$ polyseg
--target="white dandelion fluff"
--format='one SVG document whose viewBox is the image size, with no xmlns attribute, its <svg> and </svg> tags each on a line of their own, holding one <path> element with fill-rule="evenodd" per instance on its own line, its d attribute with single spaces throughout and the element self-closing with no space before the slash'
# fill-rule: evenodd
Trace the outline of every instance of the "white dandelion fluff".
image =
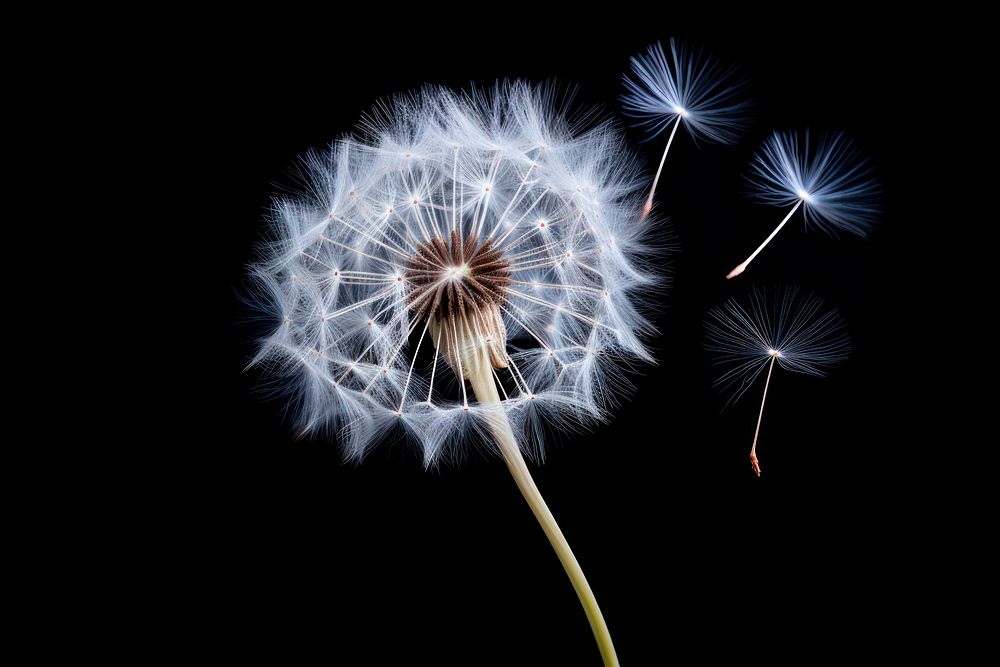
<svg viewBox="0 0 1000 667">
<path fill-rule="evenodd" d="M 792 206 L 785 217 L 757 249 L 743 262 L 735 267 L 726 277 L 732 278 L 742 273 L 753 260 L 776 235 L 798 209 L 802 207 L 805 226 L 813 226 L 835 236 L 838 229 L 864 237 L 875 223 L 879 210 L 879 188 L 868 161 L 842 133 L 820 135 L 813 140 L 807 131 L 801 134 L 793 132 L 776 132 L 767 139 L 755 157 L 748 178 L 751 184 L 751 193 L 756 201 L 773 206 Z"/>
<path fill-rule="evenodd" d="M 822 300 L 812 295 L 801 296 L 797 288 L 779 288 L 770 292 L 760 289 L 754 289 L 747 307 L 732 299 L 710 311 L 706 322 L 706 349 L 716 354 L 715 363 L 724 370 L 716 381 L 716 387 L 731 394 L 729 401 L 734 403 L 746 392 L 763 371 L 767 369 L 764 391 L 750 455 L 751 463 L 759 477 L 760 471 L 756 448 L 768 388 L 775 364 L 789 371 L 823 377 L 828 368 L 845 360 L 849 352 L 849 340 L 843 319 L 836 311 L 828 308 Z"/>
<path fill-rule="evenodd" d="M 562 429 L 607 417 L 614 388 L 625 382 L 621 369 L 632 360 L 653 360 L 642 339 L 653 330 L 643 314 L 660 284 L 650 272 L 656 252 L 645 227 L 636 224 L 641 204 L 638 167 L 619 132 L 605 122 L 585 130 L 559 114 L 549 91 L 514 82 L 483 93 L 460 95 L 436 87 L 382 106 L 362 123 L 363 137 L 345 139 L 307 158 L 307 194 L 275 204 L 276 236 L 252 271 L 275 325 L 252 362 L 274 373 L 280 387 L 289 393 L 299 427 L 305 432 L 334 431 L 349 457 L 359 458 L 390 431 L 404 432 L 422 448 L 425 466 L 459 458 L 472 440 L 486 441 L 498 449 L 562 561 L 587 612 L 606 664 L 618 664 L 608 631 L 586 579 L 533 482 L 521 452 L 540 455 L 543 423 Z"/>
<path fill-rule="evenodd" d="M 654 138 L 671 126 L 670 134 L 644 208 L 644 217 L 651 209 L 655 191 L 666 157 L 678 128 L 683 124 L 693 138 L 718 143 L 733 144 L 748 124 L 749 101 L 743 98 L 746 82 L 735 67 L 724 65 L 702 49 L 693 49 L 671 38 L 669 58 L 659 42 L 650 45 L 646 54 L 631 57 L 631 69 L 635 79 L 626 74 L 623 78 L 627 92 L 621 98 L 624 114 L 637 119 L 636 124 L 644 129 Z"/>
</svg>

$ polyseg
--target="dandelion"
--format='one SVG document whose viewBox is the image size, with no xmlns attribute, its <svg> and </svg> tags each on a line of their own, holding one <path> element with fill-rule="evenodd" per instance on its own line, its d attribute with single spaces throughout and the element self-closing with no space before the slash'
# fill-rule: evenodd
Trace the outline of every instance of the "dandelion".
<svg viewBox="0 0 1000 667">
<path fill-rule="evenodd" d="M 835 310 L 827 308 L 822 300 L 812 295 L 801 297 L 797 288 L 780 288 L 770 293 L 761 289 L 754 289 L 748 308 L 733 299 L 709 311 L 706 327 L 707 338 L 706 349 L 717 354 L 716 363 L 725 370 L 717 379 L 716 386 L 731 393 L 729 403 L 737 401 L 750 387 L 762 372 L 767 369 L 765 384 L 750 456 L 752 466 L 757 475 L 761 474 L 756 448 L 771 375 L 775 365 L 793 372 L 823 377 L 827 368 L 846 359 L 849 351 L 849 341 L 843 320 Z"/>
<path fill-rule="evenodd" d="M 561 561 L 583 605 L 606 665 L 618 665 L 608 628 L 582 570 L 531 477 L 524 456 L 543 456 L 543 423 L 564 430 L 607 418 L 615 389 L 626 384 L 621 367 L 635 359 L 653 361 L 642 339 L 653 331 L 643 313 L 660 282 L 647 271 L 656 252 L 648 231 L 634 224 L 640 206 L 639 171 L 620 134 L 606 122 L 586 129 L 565 119 L 550 92 L 518 82 L 465 96 L 434 87 L 383 106 L 363 121 L 361 138 L 348 138 L 306 158 L 307 195 L 276 202 L 276 235 L 252 270 L 260 302 L 272 315 L 274 327 L 252 362 L 272 372 L 276 387 L 288 394 L 298 426 L 304 433 L 335 432 L 348 458 L 359 459 L 390 432 L 403 433 L 420 446 L 426 467 L 460 459 L 471 445 L 482 442 L 498 450 Z"/>
<path fill-rule="evenodd" d="M 753 260 L 776 235 L 801 206 L 805 225 L 819 228 L 834 236 L 839 229 L 864 237 L 875 222 L 878 212 L 878 187 L 867 159 L 862 157 L 849 139 L 842 134 L 822 135 L 814 143 L 810 139 L 810 134 L 807 130 L 803 135 L 792 132 L 776 132 L 769 137 L 755 157 L 749 177 L 752 195 L 758 202 L 776 206 L 792 206 L 784 218 L 764 241 L 745 261 L 738 265 L 726 276 L 730 279 L 741 274 Z"/>
<path fill-rule="evenodd" d="M 649 132 L 651 140 L 670 126 L 670 134 L 643 210 L 645 218 L 651 210 L 656 187 L 668 153 L 678 128 L 683 124 L 693 138 L 724 144 L 734 144 L 747 123 L 748 101 L 741 99 L 747 82 L 738 75 L 737 68 L 723 65 L 702 50 L 694 50 L 671 38 L 669 59 L 659 42 L 650 45 L 646 54 L 635 56 L 630 60 L 636 81 L 624 74 L 623 79 L 627 92 L 621 99 L 626 115 L 639 119 L 637 125 Z"/>
</svg>

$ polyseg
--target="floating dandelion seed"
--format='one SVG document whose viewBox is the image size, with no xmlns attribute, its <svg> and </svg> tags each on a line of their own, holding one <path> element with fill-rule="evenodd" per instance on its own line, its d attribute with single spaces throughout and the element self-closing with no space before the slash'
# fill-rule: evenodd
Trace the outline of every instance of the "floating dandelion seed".
<svg viewBox="0 0 1000 667">
<path fill-rule="evenodd" d="M 741 274 L 753 260 L 776 235 L 798 209 L 802 206 L 805 224 L 814 226 L 835 236 L 838 229 L 864 237 L 875 222 L 878 212 L 878 187 L 866 158 L 861 157 L 851 142 L 843 134 L 823 135 L 814 143 L 810 141 L 810 134 L 807 130 L 802 136 L 793 132 L 776 132 L 768 139 L 755 157 L 749 177 L 753 197 L 761 203 L 778 206 L 792 206 L 784 218 L 765 240 L 745 261 L 738 265 L 726 276 L 731 279 Z"/>
<path fill-rule="evenodd" d="M 755 451 L 768 389 L 775 364 L 790 371 L 823 377 L 827 368 L 846 359 L 849 351 L 849 341 L 843 320 L 836 311 L 827 308 L 822 300 L 812 295 L 801 297 L 797 288 L 780 288 L 770 293 L 760 289 L 753 290 L 748 309 L 732 298 L 722 306 L 710 309 L 706 323 L 707 349 L 717 354 L 716 364 L 725 368 L 715 385 L 725 392 L 731 392 L 729 403 L 737 402 L 766 367 L 767 375 L 750 456 L 752 466 L 759 477 L 761 471 Z"/>
<path fill-rule="evenodd" d="M 425 466 L 459 458 L 472 441 L 487 441 L 498 449 L 567 572 L 586 611 L 606 665 L 618 665 L 607 626 L 581 568 L 532 479 L 522 453 L 541 455 L 543 423 L 561 429 L 607 417 L 615 388 L 625 382 L 620 367 L 633 359 L 653 360 L 641 339 L 653 330 L 642 313 L 659 283 L 646 271 L 656 257 L 646 229 L 635 224 L 641 201 L 638 166 L 612 125 L 602 123 L 586 131 L 564 119 L 545 90 L 517 83 L 498 85 L 491 93 L 462 96 L 434 87 L 384 106 L 363 122 L 364 140 L 341 140 L 326 153 L 308 157 L 308 196 L 276 203 L 276 237 L 252 272 L 275 327 L 252 362 L 277 374 L 276 386 L 287 391 L 303 432 L 335 431 L 348 457 L 357 459 L 391 430 L 403 431 L 422 447 Z"/>
<path fill-rule="evenodd" d="M 734 144 L 747 123 L 748 101 L 741 99 L 747 82 L 737 75 L 737 68 L 724 66 L 702 50 L 693 50 L 671 38 L 669 59 L 659 42 L 651 45 L 645 55 L 634 56 L 631 60 L 632 72 L 637 80 L 633 80 L 627 75 L 622 76 L 628 92 L 621 99 L 625 114 L 640 119 L 637 123 L 655 138 L 668 127 L 672 128 L 643 210 L 643 218 L 650 212 L 656 187 L 669 150 L 679 126 L 683 124 L 694 138 L 724 144 Z"/>
</svg>

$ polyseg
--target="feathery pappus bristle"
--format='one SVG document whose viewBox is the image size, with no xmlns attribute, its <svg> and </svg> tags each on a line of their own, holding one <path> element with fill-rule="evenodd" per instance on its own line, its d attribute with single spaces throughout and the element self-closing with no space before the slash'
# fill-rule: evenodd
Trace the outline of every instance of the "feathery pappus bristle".
<svg viewBox="0 0 1000 667">
<path fill-rule="evenodd" d="M 777 206 L 790 206 L 801 200 L 806 224 L 833 234 L 840 229 L 863 237 L 876 222 L 879 210 L 879 187 L 869 162 L 843 133 L 811 133 L 807 132 L 775 132 L 768 138 L 755 156 L 748 178 L 753 198 L 760 203 Z"/>
<path fill-rule="evenodd" d="M 634 56 L 631 60 L 632 76 L 623 75 L 626 92 L 621 99 L 624 113 L 655 138 L 674 122 L 683 125 L 694 138 L 722 144 L 735 144 L 749 123 L 749 101 L 745 96 L 746 82 L 736 67 L 724 65 L 705 51 L 671 38 L 668 56 L 659 42 L 649 45 L 646 54 Z"/>
</svg>

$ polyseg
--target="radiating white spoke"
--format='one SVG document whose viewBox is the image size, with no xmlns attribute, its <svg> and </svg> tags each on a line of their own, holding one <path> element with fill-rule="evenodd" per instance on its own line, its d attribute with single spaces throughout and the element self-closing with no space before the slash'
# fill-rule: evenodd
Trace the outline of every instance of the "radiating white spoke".
<svg viewBox="0 0 1000 667">
<path fill-rule="evenodd" d="M 372 296 L 349 305 L 327 314 L 322 317 L 323 321 L 336 318 L 375 302 L 388 298 L 396 290 L 393 288 L 384 289 Z"/>
<path fill-rule="evenodd" d="M 324 242 L 327 242 L 354 252 L 359 255 L 387 265 L 395 269 L 396 265 L 385 259 L 364 252 L 355 247 L 330 239 L 322 235 L 321 238 Z"/>
<path fill-rule="evenodd" d="M 435 351 L 432 364 L 432 368 L 428 392 L 427 402 L 432 404 L 432 395 L 438 357 L 440 350 L 440 341 L 442 332 L 444 327 L 439 327 L 438 334 L 435 344 Z"/>
<path fill-rule="evenodd" d="M 506 306 L 501 306 L 507 313 L 513 317 L 514 316 L 505 309 L 508 307 L 513 308 L 519 315 L 528 321 L 538 316 L 529 312 L 509 299 L 505 299 Z M 571 337 L 559 331 L 558 328 L 553 327 L 548 332 L 559 338 L 560 340 L 569 344 L 569 347 L 582 347 L 580 343 L 575 340 Z M 525 326 L 517 319 L 514 320 L 523 327 Z M 538 337 L 533 334 L 530 335 L 538 340 Z M 544 343 L 541 344 L 545 347 Z M 558 351 L 553 349 L 552 351 Z"/>
<path fill-rule="evenodd" d="M 453 168 L 453 172 L 451 188 L 452 200 L 452 221 L 451 228 L 452 232 L 456 231 L 458 222 L 458 218 L 456 206 L 456 201 L 457 189 L 455 185 L 457 181 L 458 161 L 459 147 L 456 146 L 454 150 Z"/>
<path fill-rule="evenodd" d="M 504 247 L 504 243 L 514 230 L 518 228 L 523 221 L 534 209 L 549 191 L 550 190 L 544 190 L 534 201 L 522 215 L 510 228 L 495 244 L 496 247 Z"/>
<path fill-rule="evenodd" d="M 520 382 L 523 388 L 524 393 L 529 396 L 533 395 L 533 393 L 515 361 L 508 353 L 506 359 L 510 368 L 514 369 L 514 376 L 520 379 Z"/>
<path fill-rule="evenodd" d="M 416 347 L 413 353 L 411 362 L 405 383 L 400 402 L 397 412 L 401 413 L 403 408 L 413 372 L 420 349 L 430 323 L 430 319 L 426 317 L 424 327 L 420 336 Z"/>
<path fill-rule="evenodd" d="M 537 287 L 553 289 L 558 289 L 570 291 L 581 291 L 590 293 L 603 294 L 606 290 L 580 285 L 564 284 L 541 283 L 530 281 L 511 280 L 513 284 L 518 284 L 533 287 Z"/>
<path fill-rule="evenodd" d="M 501 306 L 501 309 L 506 313 L 533 338 L 549 353 L 554 356 L 552 349 L 536 334 L 535 334 L 531 328 L 512 313 L 505 306 Z M 508 303 L 510 301 L 505 299 Z"/>
<path fill-rule="evenodd" d="M 355 227 L 340 217 L 331 214 L 331 218 L 343 224 L 363 237 L 383 248 L 405 259 L 409 259 L 411 254 L 400 248 L 394 245 L 390 245 L 378 240 L 371 235 Z"/>
<path fill-rule="evenodd" d="M 487 238 L 492 239 L 498 229 L 499 229 L 507 215 L 514 206 L 520 203 L 519 196 L 524 188 L 528 178 L 536 169 L 536 165 L 532 164 L 526 171 L 519 184 L 518 187 L 507 206 L 497 219 L 496 223 Z M 530 192 L 530 188 L 527 190 Z"/>
<path fill-rule="evenodd" d="M 460 346 L 455 321 L 456 318 L 449 318 L 451 322 L 452 344 L 452 355 L 457 362 L 458 368 L 458 378 L 461 389 L 463 404 L 466 409 L 468 408 L 468 399 L 466 394 L 465 381 L 465 375 L 462 368 L 462 350 Z"/>
<path fill-rule="evenodd" d="M 572 218 L 576 223 L 582 217 L 582 213 L 577 213 L 563 216 L 546 222 L 546 226 L 544 228 L 540 226 L 536 226 L 528 230 L 517 239 L 504 248 L 505 253 L 520 246 L 521 244 L 538 235 L 550 232 L 553 227 Z M 569 239 L 573 239 L 574 235 L 572 231 L 562 235 L 561 241 L 565 242 Z"/>
<path fill-rule="evenodd" d="M 617 329 L 566 307 L 535 297 L 526 294 L 515 290 L 509 290 L 508 294 L 515 295 L 537 304 L 546 306 L 556 311 L 565 313 L 571 316 L 594 326 L 598 326 L 604 328 L 613 332 L 618 333 Z"/>
<path fill-rule="evenodd" d="M 509 399 L 508 395 L 506 391 L 503 383 L 497 373 L 495 368 L 491 368 L 492 372 L 497 384 L 499 387 L 503 395 L 505 401 Z"/>
<path fill-rule="evenodd" d="M 535 255 L 543 254 L 558 246 L 562 246 L 562 240 L 557 240 L 517 253 L 504 253 L 503 258 L 512 264 L 525 261 L 526 259 Z"/>
<path fill-rule="evenodd" d="M 411 323 L 405 335 L 401 337 L 400 343 L 395 349 L 384 361 L 383 370 L 388 372 L 388 365 L 393 363 L 405 344 L 408 342 L 409 337 L 420 323 L 414 319 Z M 361 393 L 366 394 L 379 377 L 377 372 L 368 384 Z"/>
</svg>

